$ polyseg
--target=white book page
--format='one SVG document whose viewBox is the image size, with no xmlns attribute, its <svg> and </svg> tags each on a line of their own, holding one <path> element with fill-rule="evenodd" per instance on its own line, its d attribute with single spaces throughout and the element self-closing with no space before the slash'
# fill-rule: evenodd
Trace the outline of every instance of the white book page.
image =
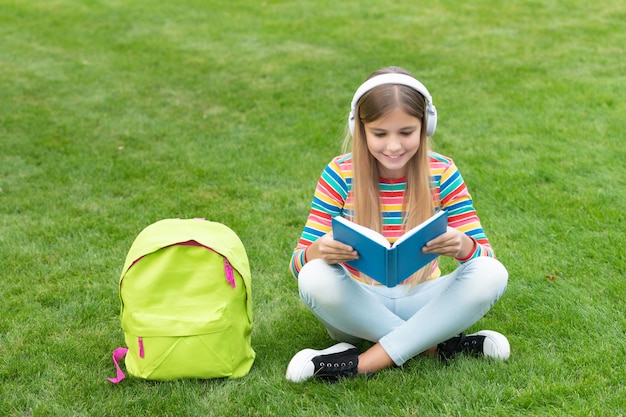
<svg viewBox="0 0 626 417">
<path fill-rule="evenodd" d="M 335 219 L 341 223 L 354 230 L 367 237 L 378 244 L 387 248 L 391 247 L 390 243 L 384 236 L 377 232 L 364 226 L 358 224 L 350 221 L 338 215 Z"/>
<path fill-rule="evenodd" d="M 444 211 L 440 211 L 428 219 L 418 225 L 404 234 L 399 238 L 395 241 L 394 245 L 398 245 L 402 242 L 421 230 L 425 225 L 433 221 L 444 213 Z"/>
</svg>

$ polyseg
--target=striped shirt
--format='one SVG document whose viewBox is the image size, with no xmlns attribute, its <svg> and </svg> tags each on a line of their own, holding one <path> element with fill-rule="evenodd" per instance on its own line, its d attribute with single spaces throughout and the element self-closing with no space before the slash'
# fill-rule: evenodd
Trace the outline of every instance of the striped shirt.
<svg viewBox="0 0 626 417">
<path fill-rule="evenodd" d="M 341 216 L 351 219 L 353 217 L 351 196 L 352 172 L 352 154 L 344 154 L 334 158 L 324 169 L 315 190 L 310 213 L 299 241 L 293 252 L 290 264 L 291 273 L 297 278 L 299 273 L 305 262 L 305 249 L 320 237 L 331 231 L 332 217 Z M 472 253 L 463 259 L 455 258 L 462 263 L 479 256 L 495 256 L 481 225 L 473 204 L 472 199 L 460 173 L 452 159 L 432 151 L 429 156 L 433 197 L 438 203 L 439 209 L 446 210 L 448 215 L 448 225 L 461 231 L 474 240 L 476 244 Z M 382 219 L 382 233 L 390 243 L 394 243 L 403 233 L 403 201 L 406 185 L 406 178 L 394 180 L 381 178 L 379 182 Z M 431 279 L 438 278 L 441 274 L 438 264 L 435 260 Z M 360 272 L 344 264 L 354 279 L 360 280 Z"/>
</svg>

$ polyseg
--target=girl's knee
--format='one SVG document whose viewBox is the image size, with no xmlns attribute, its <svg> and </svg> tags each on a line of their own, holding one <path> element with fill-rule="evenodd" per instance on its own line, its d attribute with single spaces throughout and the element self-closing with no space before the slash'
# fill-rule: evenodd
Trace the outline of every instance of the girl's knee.
<svg viewBox="0 0 626 417">
<path fill-rule="evenodd" d="M 508 272 L 504 265 L 495 258 L 487 257 L 480 257 L 470 261 L 468 266 L 472 272 L 473 280 L 485 298 L 492 300 L 497 300 L 506 290 L 508 279 Z"/>
<path fill-rule="evenodd" d="M 299 274 L 298 279 L 298 286 L 301 298 L 308 304 L 314 299 L 316 302 L 333 303 L 335 298 L 339 298 L 342 291 L 339 290 L 341 281 L 347 273 L 343 268 L 338 265 L 330 265 L 320 259 L 315 259 L 304 265 Z"/>
</svg>

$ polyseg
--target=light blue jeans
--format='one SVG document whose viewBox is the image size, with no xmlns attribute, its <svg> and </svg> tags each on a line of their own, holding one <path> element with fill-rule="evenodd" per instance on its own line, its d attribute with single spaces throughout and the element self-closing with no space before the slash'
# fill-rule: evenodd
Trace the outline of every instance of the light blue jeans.
<svg viewBox="0 0 626 417">
<path fill-rule="evenodd" d="M 458 334 L 471 326 L 484 316 L 505 291 L 509 274 L 500 262 L 490 257 L 478 257 L 463 264 L 450 274 L 416 285 L 399 285 L 392 288 L 376 285 L 368 285 L 352 279 L 346 270 L 338 265 L 330 265 L 319 259 L 308 262 L 299 273 L 298 282 L 300 297 L 318 319 L 323 323 L 333 340 L 356 343 L 361 340 L 379 343 L 398 366 L 429 348 Z"/>
</svg>

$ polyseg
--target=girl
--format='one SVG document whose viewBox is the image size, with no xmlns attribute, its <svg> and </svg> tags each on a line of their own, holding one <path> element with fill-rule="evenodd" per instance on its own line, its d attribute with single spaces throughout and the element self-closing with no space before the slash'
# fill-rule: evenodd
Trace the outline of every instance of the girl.
<svg viewBox="0 0 626 417">
<path fill-rule="evenodd" d="M 345 150 L 351 145 L 351 152 L 334 158 L 325 168 L 317 185 L 307 223 L 292 256 L 290 270 L 297 279 L 301 299 L 326 328 L 329 335 L 339 343 L 324 350 L 305 349 L 297 353 L 288 365 L 286 378 L 297 383 L 312 377 L 327 381 L 373 373 L 394 365 L 401 366 L 409 359 L 421 353 L 446 361 L 461 353 L 507 360 L 510 353 L 509 343 L 502 334 L 487 330 L 469 335 L 461 333 L 480 319 L 505 291 L 508 275 L 503 265 L 497 260 L 482 227 L 463 179 L 452 160 L 429 149 L 428 138 L 436 130 L 437 114 L 430 95 L 424 86 L 405 70 L 396 66 L 376 71 L 354 94 L 349 119 L 350 134 L 346 137 Z M 422 251 L 456 258 L 460 266 L 450 274 L 442 276 L 436 260 L 396 287 L 390 288 L 380 285 L 345 263 L 358 258 L 359 254 L 351 247 L 334 240 L 331 229 L 331 217 L 341 216 L 380 232 L 392 243 L 402 234 L 431 216 L 436 210 L 446 210 L 448 215 L 448 231 L 426 244 Z M 365 340 L 375 343 L 362 353 L 352 344 Z"/>
</svg>

